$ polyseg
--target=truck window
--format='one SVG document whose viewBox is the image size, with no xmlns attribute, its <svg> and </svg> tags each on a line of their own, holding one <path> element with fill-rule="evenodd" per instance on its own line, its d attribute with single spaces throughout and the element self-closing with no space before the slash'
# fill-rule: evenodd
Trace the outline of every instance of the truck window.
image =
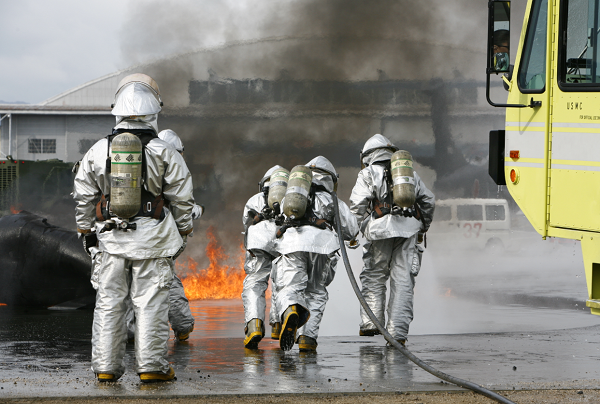
<svg viewBox="0 0 600 404">
<path fill-rule="evenodd" d="M 536 93 L 543 92 L 545 86 L 546 64 L 546 48 L 547 26 L 547 18 L 548 4 L 547 0 L 534 0 L 529 21 L 519 70 L 518 81 L 519 89 L 524 93 Z"/>
<path fill-rule="evenodd" d="M 457 205 L 457 217 L 459 221 L 479 221 L 483 220 L 483 209 L 482 205 Z"/>
<path fill-rule="evenodd" d="M 561 17 L 562 42 L 561 47 L 562 53 L 561 57 L 560 82 L 579 86 L 600 83 L 598 64 L 600 60 L 600 52 L 598 52 L 598 42 L 600 38 L 599 23 L 599 0 L 565 0 L 562 6 L 563 13 Z"/>
<path fill-rule="evenodd" d="M 450 221 L 451 219 L 451 207 L 449 206 L 436 206 L 435 211 L 435 219 L 441 221 Z"/>
<path fill-rule="evenodd" d="M 485 208 L 486 220 L 489 221 L 504 221 L 505 219 L 505 209 L 503 205 L 486 205 Z"/>
</svg>

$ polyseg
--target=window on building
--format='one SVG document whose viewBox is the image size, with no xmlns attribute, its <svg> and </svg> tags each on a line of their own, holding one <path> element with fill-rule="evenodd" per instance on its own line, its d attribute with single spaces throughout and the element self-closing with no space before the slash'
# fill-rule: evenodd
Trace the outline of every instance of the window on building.
<svg viewBox="0 0 600 404">
<path fill-rule="evenodd" d="M 28 148 L 28 153 L 45 153 L 56 154 L 56 139 L 29 139 Z"/>
</svg>

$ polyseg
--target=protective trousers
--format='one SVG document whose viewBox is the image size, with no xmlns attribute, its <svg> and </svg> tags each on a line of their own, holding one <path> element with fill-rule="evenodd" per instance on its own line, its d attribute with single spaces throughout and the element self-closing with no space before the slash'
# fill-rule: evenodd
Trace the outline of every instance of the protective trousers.
<svg viewBox="0 0 600 404">
<path fill-rule="evenodd" d="M 173 274 L 173 280 L 169 292 L 169 322 L 172 328 L 175 333 L 186 333 L 190 331 L 195 322 L 195 320 L 191 312 L 188 299 L 187 299 L 183 285 L 179 277 Z M 134 339 L 135 331 L 135 317 L 132 303 L 130 299 L 127 299 L 127 307 L 128 307 L 126 316 L 127 322 L 127 339 Z"/>
<path fill-rule="evenodd" d="M 306 323 L 298 329 L 297 336 L 304 335 L 317 339 L 320 325 L 328 298 L 328 293 L 326 288 L 334 278 L 335 272 L 331 265 L 330 255 L 301 251 L 292 253 L 284 254 L 277 261 L 276 267 L 277 275 L 276 279 L 277 299 L 277 307 L 279 318 L 290 305 L 296 304 L 301 306 L 310 312 L 310 317 Z"/>
<path fill-rule="evenodd" d="M 253 249 L 246 252 L 246 258 L 244 268 L 246 275 L 243 284 L 242 299 L 244 307 L 245 317 L 245 324 L 254 319 L 260 319 L 264 324 L 266 305 L 265 293 L 268 287 L 269 278 L 276 275 L 272 268 L 273 256 L 265 251 L 258 249 Z M 270 318 L 269 319 L 270 325 L 281 320 L 277 320 L 277 312 L 275 308 L 275 287 L 272 288 Z M 273 277 L 272 284 L 275 284 Z"/>
<path fill-rule="evenodd" d="M 188 299 L 187 300 L 182 282 L 178 276 L 174 275 L 169 292 L 169 312 L 168 316 L 171 327 L 175 333 L 186 333 L 190 331 L 195 322 L 195 320 L 191 312 Z"/>
<path fill-rule="evenodd" d="M 413 291 L 416 277 L 420 269 L 422 248 L 416 244 L 417 234 L 409 238 L 398 237 L 371 241 L 366 243 L 363 248 L 363 256 L 364 268 L 360 275 L 362 287 L 361 291 L 369 306 L 381 324 L 385 324 L 384 319 L 384 311 L 386 296 L 386 283 L 390 278 L 390 294 L 387 309 L 388 318 L 386 329 L 397 340 L 406 340 L 410 323 L 413 318 Z M 361 306 L 360 313 L 362 322 L 360 326 L 361 330 L 373 330 L 375 326 Z"/>
<path fill-rule="evenodd" d="M 168 373 L 169 367 L 166 357 L 169 333 L 168 316 L 168 294 L 173 275 L 171 258 L 159 258 L 143 260 L 129 260 L 104 252 L 100 252 L 94 255 L 93 262 L 92 285 L 97 290 L 93 324 L 92 347 L 92 369 L 96 374 L 101 373 L 113 374 L 118 378 L 125 372 L 124 360 L 127 334 L 127 329 L 125 320 L 127 308 L 126 299 L 130 298 L 133 305 L 136 319 L 135 348 L 136 372 L 141 373 L 153 372 L 158 373 Z"/>
</svg>

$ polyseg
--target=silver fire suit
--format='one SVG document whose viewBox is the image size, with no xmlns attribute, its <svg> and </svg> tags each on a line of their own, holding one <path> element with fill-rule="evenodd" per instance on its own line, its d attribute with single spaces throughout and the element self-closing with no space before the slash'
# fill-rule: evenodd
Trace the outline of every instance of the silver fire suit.
<svg viewBox="0 0 600 404">
<path fill-rule="evenodd" d="M 75 178 L 73 195 L 76 202 L 76 219 L 78 230 L 82 233 L 96 231 L 99 246 L 90 248 L 93 264 L 91 283 L 97 292 L 94 314 L 92 345 L 92 369 L 96 374 L 105 373 L 120 377 L 125 370 L 124 359 L 127 332 L 125 319 L 126 301 L 129 297 L 134 307 L 137 324 L 135 335 L 136 373 L 169 373 L 169 364 L 165 358 L 169 333 L 168 316 L 168 295 L 173 276 L 173 257 L 184 245 L 184 236 L 192 232 L 192 208 L 194 204 L 191 175 L 181 155 L 163 141 L 155 137 L 148 143 L 145 149 L 147 172 L 143 187 L 154 196 L 162 194 L 169 204 L 168 208 L 164 207 L 166 216 L 161 221 L 150 217 L 135 217 L 129 221 L 137 225 L 137 229 L 128 231 L 112 230 L 101 232 L 106 222 L 96 220 L 95 208 L 99 197 L 110 193 L 109 177 L 106 172 L 108 139 L 102 139 L 92 146 L 83 158 Z M 147 116 L 135 121 L 118 116 L 116 129 L 149 129 L 155 132 L 156 116 Z M 118 224 L 121 219 L 114 218 Z"/>
<path fill-rule="evenodd" d="M 386 149 L 378 149 L 363 158 L 363 163 L 367 166 L 359 172 L 356 184 L 350 198 L 350 209 L 357 218 L 361 231 L 368 242 L 363 246 L 363 257 L 364 267 L 361 273 L 362 294 L 379 321 L 384 324 L 384 311 L 386 296 L 386 282 L 390 278 L 390 296 L 387 308 L 388 318 L 386 327 L 395 340 L 406 340 L 409 329 L 409 325 L 413 318 L 413 289 L 420 266 L 423 249 L 416 243 L 418 231 L 427 231 L 432 220 L 435 202 L 434 196 L 414 171 L 416 202 L 422 214 L 422 221 L 417 218 L 388 214 L 376 219 L 373 209 L 374 200 L 384 201 L 391 192 L 384 177 L 384 166 L 374 163 L 391 159 L 392 152 Z M 361 330 L 374 330 L 375 326 L 361 306 Z"/>
<path fill-rule="evenodd" d="M 276 238 L 275 234 L 277 229 L 273 219 L 269 219 L 253 224 L 254 214 L 260 213 L 267 204 L 264 193 L 260 192 L 249 199 L 246 204 L 243 213 L 243 223 L 245 231 L 244 242 L 246 250 L 246 257 L 244 267 L 246 274 L 243 284 L 242 298 L 245 315 L 245 324 L 254 319 L 260 319 L 264 324 L 266 306 L 265 293 L 268 286 L 269 278 L 272 274 L 272 260 L 279 255 L 276 248 Z M 269 322 L 272 325 L 279 321 L 275 309 L 275 292 L 272 286 L 271 303 Z M 273 286 L 275 281 L 271 278 Z"/>
<path fill-rule="evenodd" d="M 191 312 L 189 305 L 181 279 L 174 273 L 169 292 L 169 322 L 176 336 L 179 334 L 188 334 L 196 322 Z M 158 133 L 158 137 L 176 149 L 179 153 L 183 153 L 184 149 L 183 143 L 177 134 L 172 129 L 165 129 Z M 135 334 L 135 317 L 133 311 L 133 306 L 129 300 L 127 314 L 127 325 L 128 339 L 133 339 Z M 195 203 L 192 212 L 192 219 L 195 220 L 201 218 L 203 212 L 203 208 Z"/>
<path fill-rule="evenodd" d="M 279 241 L 278 250 L 281 256 L 275 259 L 278 319 L 280 319 L 287 308 L 292 305 L 299 305 L 310 313 L 308 321 L 298 329 L 297 335 L 303 335 L 317 339 L 321 320 L 328 300 L 328 293 L 326 288 L 334 278 L 337 259 L 336 252 L 339 248 L 339 242 L 334 226 L 323 229 L 309 225 L 288 228 Z M 317 219 L 326 219 L 331 226 L 334 222 L 334 214 L 333 199 L 328 192 L 317 190 L 314 194 L 312 205 L 312 209 Z M 342 237 L 346 240 L 352 240 L 358 233 L 358 226 L 356 220 L 345 203 L 339 199 L 339 205 L 342 233 Z M 333 176 L 313 170 L 313 184 L 324 187 L 329 192 L 334 190 Z M 310 166 L 317 158 L 320 166 L 331 166 L 329 171 L 336 172 L 328 160 L 320 156 L 306 165 Z"/>
</svg>

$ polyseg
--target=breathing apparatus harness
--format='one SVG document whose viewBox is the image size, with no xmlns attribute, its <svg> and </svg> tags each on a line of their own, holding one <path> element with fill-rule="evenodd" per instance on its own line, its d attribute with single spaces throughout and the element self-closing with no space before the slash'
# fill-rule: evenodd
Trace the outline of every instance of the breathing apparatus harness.
<svg viewBox="0 0 600 404">
<path fill-rule="evenodd" d="M 377 161 L 371 164 L 374 165 L 381 165 L 384 169 L 384 179 L 386 182 L 388 191 L 386 196 L 382 202 L 376 198 L 373 199 L 372 204 L 372 209 L 371 213 L 375 219 L 381 218 L 387 214 L 398 215 L 405 217 L 414 217 L 419 220 L 422 220 L 422 215 L 418 206 L 416 203 L 412 206 L 408 208 L 404 208 L 394 205 L 392 192 L 393 186 L 393 182 L 391 172 L 391 160 L 385 160 L 383 161 Z"/>
<path fill-rule="evenodd" d="M 335 214 L 335 224 L 343 260 L 351 285 L 361 305 L 373 323 L 386 340 L 390 344 L 396 348 L 406 357 L 421 368 L 440 379 L 483 395 L 498 402 L 506 404 L 515 404 L 514 402 L 494 392 L 476 384 L 447 374 L 436 369 L 426 363 L 417 357 L 403 345 L 395 339 L 379 321 L 370 308 L 361 292 L 356 280 L 350 264 L 342 234 L 340 218 L 340 212 L 336 192 L 329 192 L 333 199 L 333 203 Z"/>
<path fill-rule="evenodd" d="M 136 230 L 137 224 L 128 221 L 137 217 L 151 217 L 158 220 L 164 219 L 165 215 L 164 207 L 166 202 L 162 194 L 154 197 L 143 185 L 147 177 L 147 171 L 146 146 L 153 138 L 158 138 L 154 131 L 143 129 L 115 129 L 111 134 L 107 136 L 107 153 L 105 173 L 110 177 L 111 171 L 110 147 L 114 137 L 125 132 L 138 136 L 142 144 L 142 175 L 141 198 L 141 205 L 137 214 L 127 220 L 120 218 L 122 220 L 118 223 L 111 219 L 118 216 L 113 214 L 110 208 L 110 194 L 102 195 L 99 201 L 96 205 L 96 220 L 106 222 L 100 233 L 114 229 L 126 231 L 129 230 Z"/>
<path fill-rule="evenodd" d="M 284 215 L 280 214 L 274 219 L 278 228 L 276 234 L 276 238 L 281 238 L 288 229 L 292 227 L 299 227 L 307 225 L 313 226 L 323 230 L 328 229 L 333 230 L 334 226 L 333 222 L 327 219 L 322 219 L 316 216 L 313 207 L 315 200 L 317 191 L 328 193 L 331 193 L 323 186 L 312 183 L 311 186 L 308 198 L 307 208 L 303 217 L 297 219 L 292 217 L 284 217 Z"/>
<path fill-rule="evenodd" d="M 417 203 L 408 208 L 404 208 L 397 206 L 393 203 L 393 196 L 392 192 L 393 186 L 393 181 L 391 173 L 391 160 L 373 162 L 371 165 L 381 165 L 384 169 L 384 181 L 386 181 L 388 191 L 383 201 L 381 201 L 375 197 L 371 202 L 372 209 L 370 213 L 376 220 L 388 214 L 395 215 L 399 215 L 405 217 L 413 217 L 421 221 L 425 226 L 424 218 L 420 208 Z M 418 243 L 424 242 L 424 247 L 427 247 L 426 233 L 419 232 L 418 237 Z"/>
</svg>

